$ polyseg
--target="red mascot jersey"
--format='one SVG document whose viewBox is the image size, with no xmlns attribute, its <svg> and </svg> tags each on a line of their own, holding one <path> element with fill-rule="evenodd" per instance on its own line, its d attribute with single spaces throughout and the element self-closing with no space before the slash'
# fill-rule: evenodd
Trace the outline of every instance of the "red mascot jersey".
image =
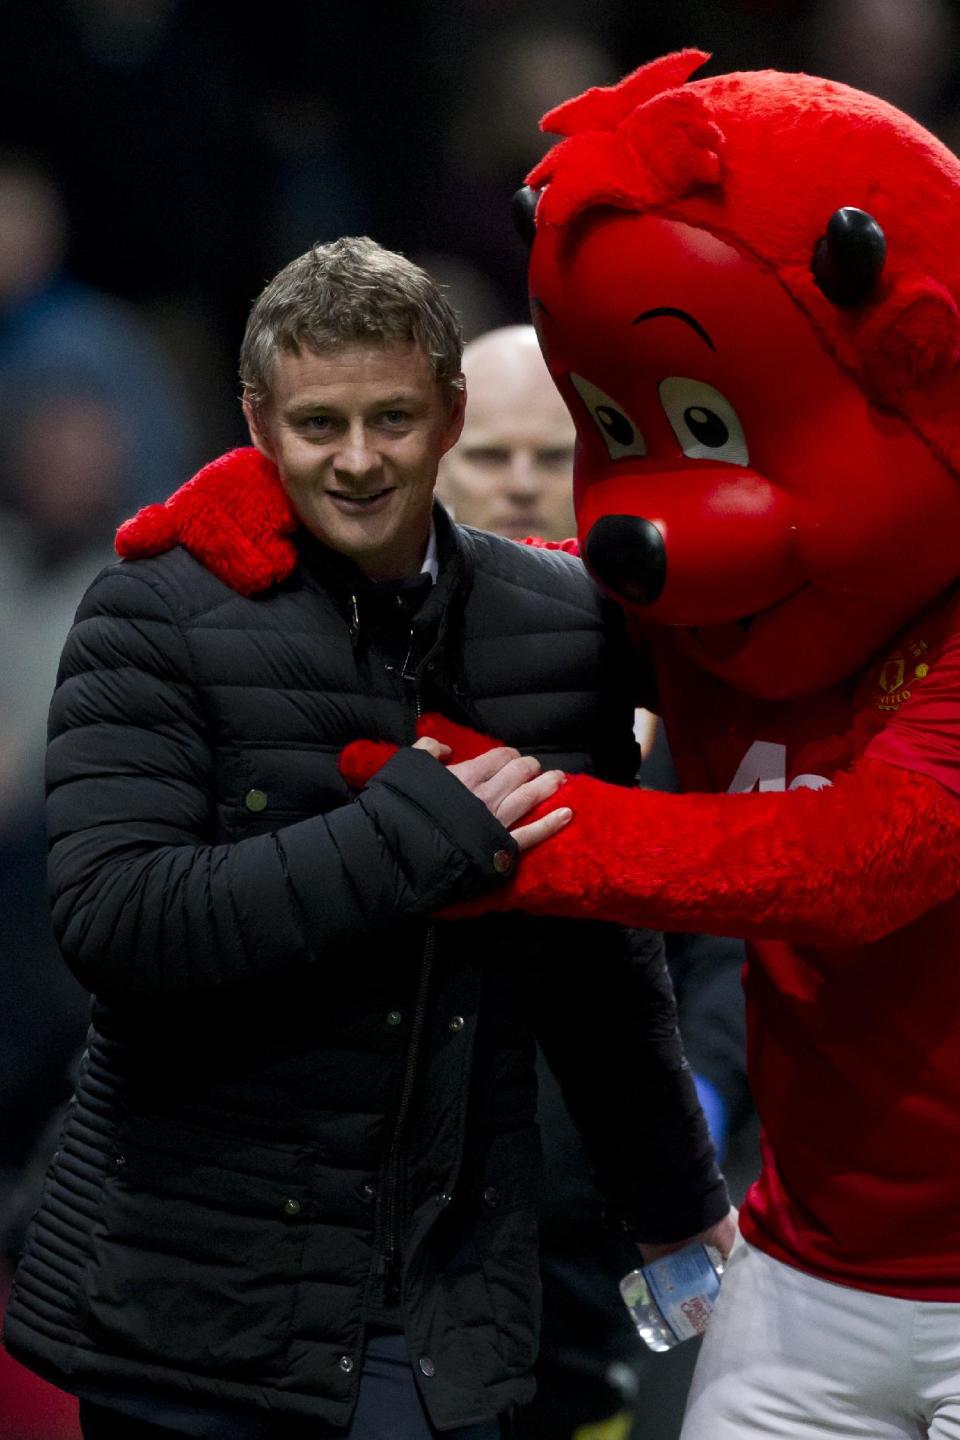
<svg viewBox="0 0 960 1440">
<path fill-rule="evenodd" d="M 960 976 L 955 945 L 960 907 L 959 898 L 934 908 L 888 938 L 859 948 L 830 950 L 777 941 L 752 943 L 746 968 L 749 1065 L 763 1126 L 763 1173 L 745 1200 L 740 1223 L 747 1239 L 776 1258 L 832 1281 L 906 1298 L 955 1301 L 960 1298 Z M 686 660 L 672 645 L 670 631 L 657 632 L 657 670 L 664 718 L 681 784 L 686 791 L 768 791 L 823 786 L 862 755 L 930 776 L 960 795 L 960 596 L 955 592 L 912 625 L 865 669 L 810 701 L 766 702 L 733 690 Z"/>
</svg>

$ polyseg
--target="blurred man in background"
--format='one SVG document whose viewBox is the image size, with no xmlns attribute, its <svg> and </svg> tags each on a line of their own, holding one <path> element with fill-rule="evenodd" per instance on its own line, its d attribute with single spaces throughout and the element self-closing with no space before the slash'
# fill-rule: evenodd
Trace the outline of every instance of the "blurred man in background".
<svg viewBox="0 0 960 1440">
<path fill-rule="evenodd" d="M 464 348 L 463 363 L 469 398 L 462 439 L 441 464 L 436 493 L 460 523 L 516 539 L 532 536 L 559 541 L 575 534 L 571 481 L 575 435 L 574 426 L 562 400 L 545 369 L 533 326 L 516 325 L 499 328 L 478 337 Z"/>
</svg>

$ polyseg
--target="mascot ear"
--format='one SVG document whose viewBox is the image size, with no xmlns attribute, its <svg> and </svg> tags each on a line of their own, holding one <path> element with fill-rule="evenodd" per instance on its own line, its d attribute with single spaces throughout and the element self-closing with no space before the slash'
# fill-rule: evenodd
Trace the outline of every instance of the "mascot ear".
<svg viewBox="0 0 960 1440">
<path fill-rule="evenodd" d="M 891 402 L 955 367 L 960 359 L 960 312 L 953 296 L 941 283 L 927 276 L 900 279 L 889 295 L 870 313 L 864 316 L 857 328 L 857 342 L 865 376 L 880 399 Z"/>
<path fill-rule="evenodd" d="M 536 231 L 535 214 L 541 191 L 525 185 L 514 193 L 512 204 L 512 216 L 514 225 L 520 237 L 528 247 L 532 247 Z"/>
<path fill-rule="evenodd" d="M 852 207 L 842 207 L 833 213 L 827 224 L 825 233 L 815 247 L 811 268 L 815 282 L 824 295 L 835 304 L 842 307 L 856 305 L 867 299 L 876 286 L 886 259 L 886 241 L 882 230 L 876 220 L 865 211 Z"/>
<path fill-rule="evenodd" d="M 826 298 L 842 310 L 863 305 L 863 312 L 852 317 L 863 374 L 880 403 L 893 403 L 929 379 L 954 367 L 960 359 L 960 312 L 952 295 L 942 284 L 927 276 L 900 276 L 884 281 L 882 299 L 880 281 L 887 255 L 886 239 L 878 222 L 864 210 L 844 206 L 833 213 L 815 249 L 810 268 L 815 282 Z"/>
</svg>

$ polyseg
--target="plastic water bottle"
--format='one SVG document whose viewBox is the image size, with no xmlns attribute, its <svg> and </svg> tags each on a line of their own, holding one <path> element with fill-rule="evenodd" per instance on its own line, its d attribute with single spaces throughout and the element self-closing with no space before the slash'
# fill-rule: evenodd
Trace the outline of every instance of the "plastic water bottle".
<svg viewBox="0 0 960 1440">
<path fill-rule="evenodd" d="M 719 1290 L 725 1262 L 717 1247 L 696 1243 L 662 1257 L 627 1274 L 620 1282 L 621 1293 L 639 1334 L 649 1348 L 655 1351 L 664 1351 L 683 1341 L 704 1334 Z"/>
</svg>

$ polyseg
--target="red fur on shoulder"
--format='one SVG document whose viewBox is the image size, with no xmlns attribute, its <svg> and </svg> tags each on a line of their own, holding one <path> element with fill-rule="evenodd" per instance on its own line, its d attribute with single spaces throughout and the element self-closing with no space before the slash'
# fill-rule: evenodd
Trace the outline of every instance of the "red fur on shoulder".
<svg viewBox="0 0 960 1440">
<path fill-rule="evenodd" d="M 673 795 L 609 786 L 585 776 L 573 776 L 540 813 L 562 806 L 573 808 L 574 819 L 562 832 L 524 855 L 509 885 L 444 913 L 449 919 L 494 909 L 611 920 L 626 925 L 843 947 L 872 942 L 906 924 L 960 890 L 960 803 L 933 780 L 880 762 L 864 761 L 828 789 L 740 795 Z"/>
<path fill-rule="evenodd" d="M 182 544 L 204 567 L 238 592 L 248 596 L 286 578 L 296 565 L 296 550 L 291 538 L 297 522 L 273 463 L 251 447 L 232 450 L 206 466 L 164 503 L 148 506 L 119 528 L 115 541 L 117 552 L 127 560 L 152 556 Z"/>
</svg>

